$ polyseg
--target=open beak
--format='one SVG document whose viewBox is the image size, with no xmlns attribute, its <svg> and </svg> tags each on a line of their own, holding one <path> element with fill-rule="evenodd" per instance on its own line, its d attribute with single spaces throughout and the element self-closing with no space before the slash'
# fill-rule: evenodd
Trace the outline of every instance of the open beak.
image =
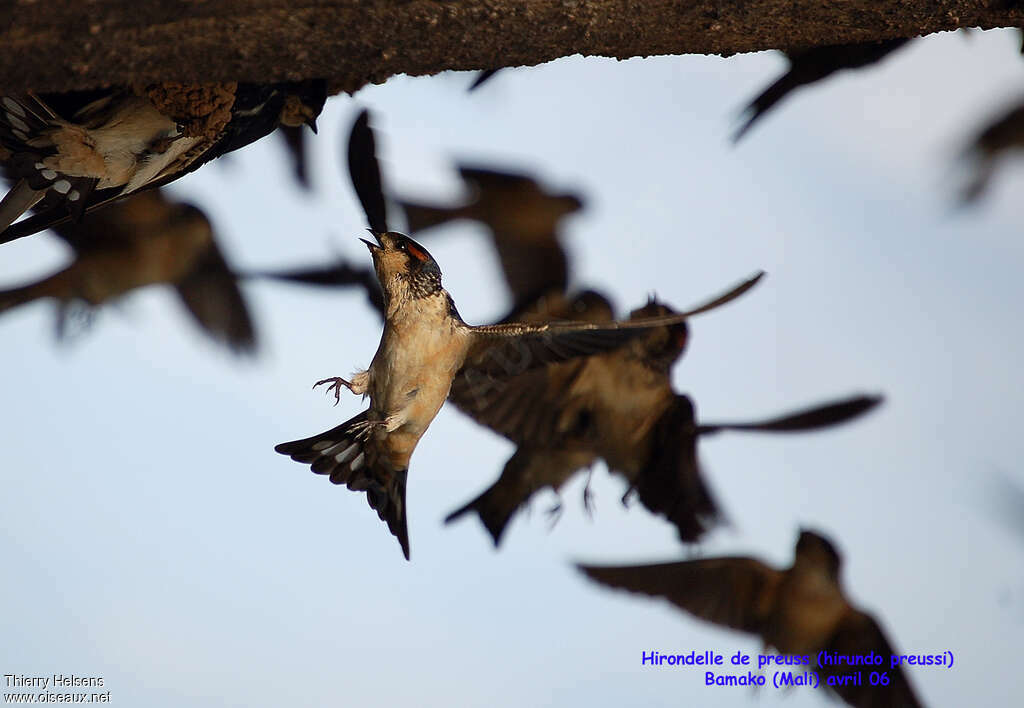
<svg viewBox="0 0 1024 708">
<path fill-rule="evenodd" d="M 377 250 L 382 250 L 382 246 L 379 235 L 369 228 L 368 231 L 373 235 L 377 242 L 376 244 L 372 242 L 362 238 L 359 239 L 370 249 L 371 253 Z"/>
</svg>

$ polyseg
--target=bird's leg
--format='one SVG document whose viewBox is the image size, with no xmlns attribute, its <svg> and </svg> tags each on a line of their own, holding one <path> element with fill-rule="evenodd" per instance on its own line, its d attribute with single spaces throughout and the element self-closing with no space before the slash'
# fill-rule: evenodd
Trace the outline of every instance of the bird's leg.
<svg viewBox="0 0 1024 708">
<path fill-rule="evenodd" d="M 328 394 L 333 388 L 335 397 L 335 405 L 337 405 L 340 400 L 340 394 L 341 386 L 344 386 L 354 393 L 353 385 L 352 383 L 340 377 L 331 377 L 316 382 L 312 388 L 314 389 L 319 386 L 330 382 L 330 385 L 327 390 Z"/>
<path fill-rule="evenodd" d="M 587 473 L 587 477 L 583 492 L 583 503 L 584 509 L 589 519 L 593 520 L 594 506 L 593 495 L 590 488 L 593 474 L 593 467 L 589 467 Z"/>
<path fill-rule="evenodd" d="M 339 377 L 332 377 L 321 380 L 317 382 L 313 385 L 313 389 L 326 383 L 331 383 L 327 390 L 328 394 L 333 388 L 335 396 L 335 406 L 340 400 L 340 394 L 341 386 L 345 386 L 353 393 L 357 395 L 365 395 L 368 389 L 369 379 L 369 373 L 366 371 L 355 373 L 351 382 Z"/>
<path fill-rule="evenodd" d="M 374 428 L 384 425 L 384 421 L 375 421 L 366 420 L 362 421 L 359 421 L 350 426 L 347 432 L 354 435 L 356 440 L 364 440 L 368 438 Z"/>
<path fill-rule="evenodd" d="M 545 513 L 549 520 L 549 531 L 554 528 L 561 516 L 563 509 L 563 504 L 559 501 L 553 506 L 545 512 Z"/>
<path fill-rule="evenodd" d="M 374 429 L 381 427 L 388 433 L 394 432 L 405 423 L 406 418 L 402 413 L 398 413 L 387 416 L 384 420 L 367 420 L 356 422 L 349 427 L 348 432 L 354 435 L 357 440 L 366 440 Z"/>
</svg>

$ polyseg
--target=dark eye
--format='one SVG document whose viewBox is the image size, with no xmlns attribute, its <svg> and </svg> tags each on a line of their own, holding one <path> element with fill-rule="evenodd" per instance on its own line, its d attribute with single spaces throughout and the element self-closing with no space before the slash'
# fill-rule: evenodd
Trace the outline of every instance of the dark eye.
<svg viewBox="0 0 1024 708">
<path fill-rule="evenodd" d="M 407 245 L 405 241 L 398 241 L 396 245 L 398 249 L 404 252 L 407 252 Z"/>
</svg>

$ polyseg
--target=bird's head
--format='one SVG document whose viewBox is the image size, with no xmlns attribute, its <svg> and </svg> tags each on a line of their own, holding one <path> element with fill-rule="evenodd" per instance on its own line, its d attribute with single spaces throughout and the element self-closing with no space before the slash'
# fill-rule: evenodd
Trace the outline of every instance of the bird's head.
<svg viewBox="0 0 1024 708">
<path fill-rule="evenodd" d="M 640 349 L 642 359 L 656 369 L 667 371 L 685 351 L 688 341 L 688 327 L 685 321 L 677 324 L 656 329 L 634 341 L 636 346 Z M 651 297 L 646 305 L 631 312 L 629 320 L 633 320 L 672 315 L 677 311 Z"/>
<path fill-rule="evenodd" d="M 441 271 L 435 260 L 424 247 L 406 235 L 396 232 L 375 233 L 371 231 L 377 243 L 361 238 L 370 250 L 377 276 L 385 292 L 389 297 L 402 296 L 412 299 L 430 296 L 441 290 Z"/>
<path fill-rule="evenodd" d="M 309 126 L 313 132 L 317 132 L 316 120 L 323 108 L 327 97 L 327 85 L 325 80 L 318 79 L 286 84 L 285 95 L 285 101 L 281 111 L 280 118 L 281 124 L 290 127 Z"/>
<path fill-rule="evenodd" d="M 813 531 L 802 529 L 798 538 L 795 551 L 796 563 L 802 563 L 823 569 L 830 578 L 837 580 L 841 564 L 841 557 L 832 543 L 825 537 Z"/>
</svg>

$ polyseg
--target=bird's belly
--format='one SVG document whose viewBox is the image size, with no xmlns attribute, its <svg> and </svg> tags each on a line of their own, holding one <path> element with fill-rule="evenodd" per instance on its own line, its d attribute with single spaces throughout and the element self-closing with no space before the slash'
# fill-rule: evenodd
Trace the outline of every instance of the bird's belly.
<svg viewBox="0 0 1024 708">
<path fill-rule="evenodd" d="M 403 421 L 401 426 L 409 432 L 421 434 L 433 419 L 446 399 L 460 360 L 461 349 L 452 336 L 443 336 L 431 328 L 417 327 L 411 331 L 387 332 L 371 366 L 371 418 L 383 420 L 396 415 Z"/>
</svg>

